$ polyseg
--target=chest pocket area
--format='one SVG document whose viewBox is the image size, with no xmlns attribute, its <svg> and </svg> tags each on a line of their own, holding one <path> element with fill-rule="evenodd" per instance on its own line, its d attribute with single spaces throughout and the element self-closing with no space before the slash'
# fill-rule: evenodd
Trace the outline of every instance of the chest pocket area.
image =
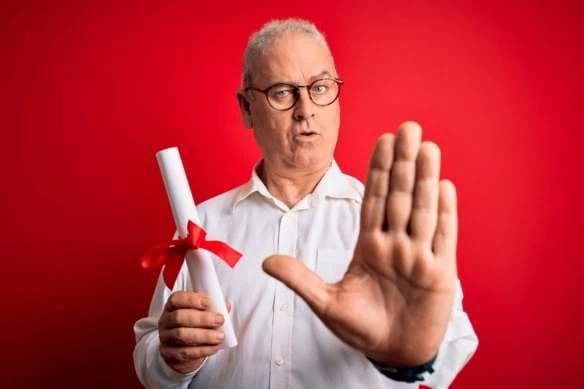
<svg viewBox="0 0 584 389">
<path fill-rule="evenodd" d="M 353 252 L 352 250 L 342 249 L 335 249 L 317 248 L 316 269 L 317 274 L 327 283 L 335 283 L 342 279 L 347 269 L 352 258 Z"/>
</svg>

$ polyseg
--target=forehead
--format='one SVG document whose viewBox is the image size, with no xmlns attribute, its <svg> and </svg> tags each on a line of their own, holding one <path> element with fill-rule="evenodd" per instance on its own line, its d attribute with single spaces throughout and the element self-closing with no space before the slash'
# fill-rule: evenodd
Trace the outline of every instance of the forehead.
<svg viewBox="0 0 584 389">
<path fill-rule="evenodd" d="M 265 47 L 254 59 L 253 74 L 254 84 L 265 86 L 278 82 L 291 82 L 301 84 L 308 83 L 314 79 L 322 76 L 323 72 L 328 72 L 331 78 L 336 76 L 333 59 L 327 48 L 308 34 L 300 32 L 290 32 L 276 38 Z"/>
</svg>

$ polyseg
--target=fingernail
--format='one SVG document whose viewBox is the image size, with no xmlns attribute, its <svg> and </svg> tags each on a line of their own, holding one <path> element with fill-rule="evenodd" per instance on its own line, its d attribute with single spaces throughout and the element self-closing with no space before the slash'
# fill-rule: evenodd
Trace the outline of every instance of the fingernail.
<svg viewBox="0 0 584 389">
<path fill-rule="evenodd" d="M 219 341 L 223 341 L 225 337 L 225 334 L 221 332 L 216 334 L 216 339 Z"/>
<path fill-rule="evenodd" d="M 215 323 L 219 325 L 219 324 L 223 324 L 224 320 L 223 316 L 221 315 L 217 315 L 215 318 Z"/>
<path fill-rule="evenodd" d="M 201 301 L 201 305 L 206 308 L 211 306 L 211 303 L 210 299 L 207 298 L 203 298 Z"/>
</svg>

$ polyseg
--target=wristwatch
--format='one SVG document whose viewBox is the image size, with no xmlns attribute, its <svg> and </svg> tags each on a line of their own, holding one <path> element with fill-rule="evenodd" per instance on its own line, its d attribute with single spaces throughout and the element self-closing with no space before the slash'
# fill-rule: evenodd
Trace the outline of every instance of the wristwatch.
<svg viewBox="0 0 584 389">
<path fill-rule="evenodd" d="M 425 380 L 422 376 L 426 372 L 430 374 L 434 373 L 433 365 L 437 358 L 437 354 L 429 361 L 422 365 L 413 367 L 397 368 L 383 365 L 367 357 L 367 358 L 374 366 L 378 371 L 387 377 L 396 381 L 406 382 L 411 383 Z"/>
</svg>

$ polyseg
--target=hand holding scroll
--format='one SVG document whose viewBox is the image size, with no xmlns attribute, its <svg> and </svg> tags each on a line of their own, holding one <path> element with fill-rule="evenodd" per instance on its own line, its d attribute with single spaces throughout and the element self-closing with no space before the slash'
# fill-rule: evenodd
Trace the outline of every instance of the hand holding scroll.
<svg viewBox="0 0 584 389">
<path fill-rule="evenodd" d="M 183 374 L 187 374 L 197 369 L 207 357 L 216 353 L 225 339 L 225 333 L 218 328 L 226 321 L 221 313 L 208 311 L 212 304 L 211 299 L 203 293 L 179 291 L 174 293 L 169 297 L 159 321 L 160 354 L 168 365 L 176 371 Z M 228 311 L 231 307 L 227 302 Z"/>
</svg>

